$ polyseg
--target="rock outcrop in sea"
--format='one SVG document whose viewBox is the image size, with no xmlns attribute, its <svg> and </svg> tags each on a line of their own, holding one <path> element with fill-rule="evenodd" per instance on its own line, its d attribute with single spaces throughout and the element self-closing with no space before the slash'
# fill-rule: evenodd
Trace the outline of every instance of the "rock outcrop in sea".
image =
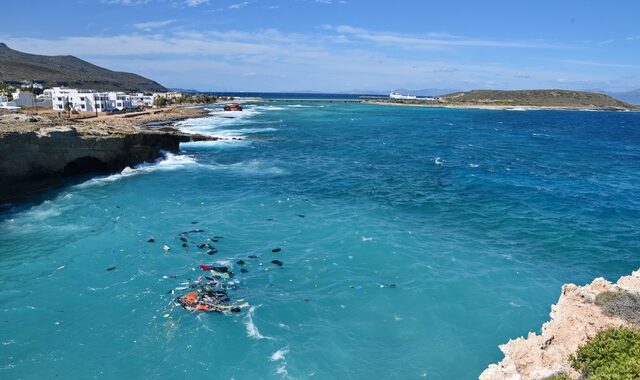
<svg viewBox="0 0 640 380">
<path fill-rule="evenodd" d="M 570 366 L 569 357 L 576 352 L 579 347 L 587 343 L 599 332 L 611 327 L 637 327 L 640 322 L 637 307 L 640 291 L 640 269 L 627 276 L 622 277 L 614 284 L 602 278 L 597 278 L 590 284 L 581 287 L 573 284 L 564 284 L 558 303 L 552 306 L 550 315 L 551 320 L 543 325 L 541 334 L 531 333 L 526 338 L 520 337 L 499 347 L 506 357 L 497 364 L 491 364 L 480 376 L 480 380 L 538 380 L 547 379 L 558 374 L 565 374 L 574 379 L 579 379 L 581 375 Z"/>
</svg>

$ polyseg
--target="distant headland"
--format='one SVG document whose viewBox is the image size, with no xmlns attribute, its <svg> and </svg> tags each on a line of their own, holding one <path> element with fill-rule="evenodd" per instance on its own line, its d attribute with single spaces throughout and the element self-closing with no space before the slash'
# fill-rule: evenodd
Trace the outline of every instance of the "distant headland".
<svg viewBox="0 0 640 380">
<path fill-rule="evenodd" d="M 437 97 L 421 98 L 404 97 L 399 99 L 379 100 L 366 101 L 367 103 L 435 107 L 475 108 L 494 109 L 543 109 L 610 110 L 624 111 L 631 110 L 640 110 L 638 107 L 604 94 L 590 92 L 554 89 L 547 90 L 477 90 L 453 93 Z"/>
</svg>

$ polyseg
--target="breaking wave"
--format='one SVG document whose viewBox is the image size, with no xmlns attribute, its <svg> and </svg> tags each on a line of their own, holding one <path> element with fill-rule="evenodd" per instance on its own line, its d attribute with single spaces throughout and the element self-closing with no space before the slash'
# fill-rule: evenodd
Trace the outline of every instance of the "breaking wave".
<svg viewBox="0 0 640 380">
<path fill-rule="evenodd" d="M 138 165 L 133 168 L 127 167 L 119 173 L 104 177 L 94 178 L 75 186 L 77 188 L 85 188 L 95 186 L 100 186 L 123 179 L 123 178 L 130 177 L 135 175 L 152 173 L 152 172 L 160 170 L 174 170 L 192 166 L 198 165 L 197 161 L 192 156 L 174 154 L 167 152 L 163 152 L 163 157 L 159 158 L 153 163 L 145 163 Z"/>
</svg>

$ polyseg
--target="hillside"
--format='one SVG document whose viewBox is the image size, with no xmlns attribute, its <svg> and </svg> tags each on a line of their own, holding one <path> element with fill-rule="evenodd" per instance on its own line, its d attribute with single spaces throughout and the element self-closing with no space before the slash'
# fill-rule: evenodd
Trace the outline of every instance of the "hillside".
<svg viewBox="0 0 640 380">
<path fill-rule="evenodd" d="M 522 90 L 512 91 L 490 90 L 474 90 L 467 92 L 461 92 L 449 94 L 444 96 L 447 102 L 451 104 L 474 105 L 518 106 L 545 107 L 587 108 L 588 109 L 633 109 L 634 106 L 604 94 L 578 91 L 560 90 Z"/>
<path fill-rule="evenodd" d="M 44 83 L 45 87 L 61 86 L 92 89 L 97 90 L 142 91 L 166 91 L 165 87 L 156 82 L 136 74 L 112 71 L 89 63 L 73 56 L 48 56 L 29 54 L 10 49 L 6 44 L 0 42 L 0 82 L 17 83 L 23 81 Z"/>
</svg>

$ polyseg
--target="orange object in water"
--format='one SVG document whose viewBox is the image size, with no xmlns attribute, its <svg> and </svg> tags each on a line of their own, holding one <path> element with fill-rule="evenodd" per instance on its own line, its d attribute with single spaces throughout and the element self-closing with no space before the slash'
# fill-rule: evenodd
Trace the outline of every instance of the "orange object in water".
<svg viewBox="0 0 640 380">
<path fill-rule="evenodd" d="M 191 292 L 190 292 L 181 297 L 182 299 L 188 303 L 192 304 L 197 302 L 198 291 L 193 291 Z"/>
<path fill-rule="evenodd" d="M 209 306 L 207 305 L 200 304 L 198 305 L 197 305 L 196 309 L 199 310 L 203 311 L 207 311 L 209 310 Z"/>
</svg>

